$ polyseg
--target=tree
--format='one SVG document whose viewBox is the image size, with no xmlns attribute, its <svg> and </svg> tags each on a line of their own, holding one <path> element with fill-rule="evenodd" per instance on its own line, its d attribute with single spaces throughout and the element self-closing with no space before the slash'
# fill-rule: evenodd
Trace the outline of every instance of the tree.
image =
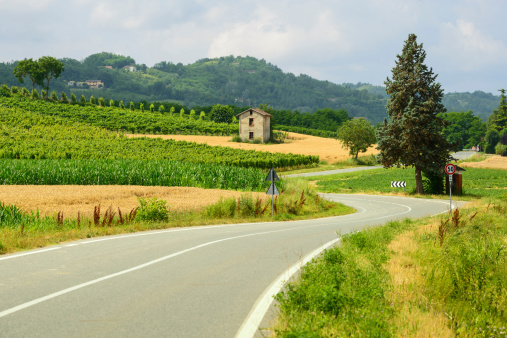
<svg viewBox="0 0 507 338">
<path fill-rule="evenodd" d="M 471 110 L 467 112 L 450 112 L 442 114 L 439 114 L 443 119 L 449 123 L 443 130 L 445 136 L 448 142 L 458 144 L 459 149 L 470 148 L 473 146 L 479 145 L 486 132 L 486 124 L 482 122 L 480 118 L 474 115 Z"/>
<path fill-rule="evenodd" d="M 380 162 L 387 168 L 397 165 L 410 166 L 415 167 L 416 193 L 424 194 L 422 176 L 423 170 L 427 177 L 437 177 L 442 181 L 444 165 L 451 159 L 450 151 L 457 148 L 447 141 L 442 132 L 446 122 L 436 114 L 445 112 L 445 108 L 441 102 L 443 94 L 440 84 L 435 82 L 437 75 L 423 63 L 427 55 L 422 45 L 417 43 L 415 34 L 410 34 L 404 45 L 401 55 L 397 55 L 396 65 L 392 70 L 392 79 L 385 80 L 386 92 L 390 97 L 386 107 L 390 121 L 385 120 L 383 125 L 377 130 L 377 136 Z"/>
<path fill-rule="evenodd" d="M 219 123 L 230 123 L 234 114 L 234 110 L 230 107 L 226 105 L 217 104 L 213 106 L 209 115 L 210 120 Z"/>
<path fill-rule="evenodd" d="M 487 124 L 489 129 L 496 129 L 498 132 L 507 127 L 507 99 L 505 94 L 506 90 L 501 88 L 500 102 L 497 108 L 491 114 L 488 118 Z"/>
<path fill-rule="evenodd" d="M 35 85 L 37 84 L 42 86 L 44 78 L 44 75 L 40 67 L 38 62 L 31 59 L 20 60 L 14 69 L 13 73 L 17 80 L 22 84 L 24 83 L 24 78 L 27 77 L 31 79 L 32 85 L 32 93 L 35 89 Z"/>
<path fill-rule="evenodd" d="M 39 66 L 41 72 L 41 76 L 46 80 L 46 84 L 43 86 L 49 94 L 49 84 L 51 79 L 53 78 L 57 79 L 61 74 L 64 70 L 64 64 L 53 57 L 49 56 L 42 56 L 37 62 Z"/>
<path fill-rule="evenodd" d="M 338 130 L 338 139 L 342 141 L 345 148 L 349 149 L 349 154 L 357 159 L 359 152 L 366 152 L 369 147 L 373 145 L 376 141 L 375 135 L 375 131 L 371 125 L 367 120 L 362 118 L 350 120 L 342 124 L 342 125 Z"/>
<path fill-rule="evenodd" d="M 64 103 L 69 103 L 68 97 L 67 96 L 65 92 L 62 92 L 61 95 L 61 101 Z"/>
<path fill-rule="evenodd" d="M 160 105 L 158 109 L 160 113 L 164 113 L 165 112 L 165 108 L 164 105 Z"/>
<path fill-rule="evenodd" d="M 51 95 L 51 99 L 56 102 L 59 100 L 56 92 L 54 91 L 52 91 Z"/>
<path fill-rule="evenodd" d="M 96 100 L 92 94 L 90 97 L 90 104 L 96 105 Z"/>
<path fill-rule="evenodd" d="M 82 94 L 80 98 L 80 103 L 84 105 L 85 103 L 86 105 L 86 99 L 84 95 Z"/>
<path fill-rule="evenodd" d="M 501 138 L 500 133 L 495 129 L 490 129 L 486 134 L 485 138 L 487 143 L 486 147 L 485 152 L 489 154 L 494 154 L 496 145 L 498 144 Z"/>
<path fill-rule="evenodd" d="M 74 93 L 71 93 L 71 102 L 72 104 L 76 104 L 77 103 L 77 99 Z"/>
</svg>

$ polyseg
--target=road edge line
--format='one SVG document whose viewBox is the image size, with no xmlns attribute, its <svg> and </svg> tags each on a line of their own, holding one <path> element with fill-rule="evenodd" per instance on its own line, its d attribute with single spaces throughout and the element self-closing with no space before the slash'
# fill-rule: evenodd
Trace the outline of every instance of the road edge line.
<svg viewBox="0 0 507 338">
<path fill-rule="evenodd" d="M 272 303 L 275 295 L 279 293 L 289 279 L 305 265 L 329 247 L 340 241 L 340 237 L 331 241 L 312 251 L 302 259 L 281 274 L 261 295 L 257 300 L 252 309 L 236 334 L 235 338 L 252 338 L 258 330 L 260 324 Z"/>
</svg>

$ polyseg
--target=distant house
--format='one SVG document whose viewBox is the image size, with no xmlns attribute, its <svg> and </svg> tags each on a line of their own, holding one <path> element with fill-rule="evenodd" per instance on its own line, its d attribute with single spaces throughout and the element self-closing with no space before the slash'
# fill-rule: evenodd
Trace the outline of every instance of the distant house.
<svg viewBox="0 0 507 338">
<path fill-rule="evenodd" d="M 129 65 L 125 66 L 121 69 L 132 72 L 136 72 L 137 70 L 136 66 L 132 65 Z"/>
<path fill-rule="evenodd" d="M 67 83 L 68 87 L 75 87 L 76 86 L 76 82 L 74 81 L 70 81 Z"/>
<path fill-rule="evenodd" d="M 270 131 L 270 119 L 272 115 L 261 110 L 256 108 L 250 108 L 237 115 L 239 122 L 239 135 L 242 140 L 259 140 L 263 143 L 267 142 L 271 138 Z"/>
<path fill-rule="evenodd" d="M 100 80 L 86 80 L 85 83 L 90 87 L 88 88 L 94 89 L 103 88 L 104 86 L 103 82 Z"/>
<path fill-rule="evenodd" d="M 113 67 L 111 66 L 104 66 L 104 68 L 109 69 L 113 69 Z"/>
</svg>

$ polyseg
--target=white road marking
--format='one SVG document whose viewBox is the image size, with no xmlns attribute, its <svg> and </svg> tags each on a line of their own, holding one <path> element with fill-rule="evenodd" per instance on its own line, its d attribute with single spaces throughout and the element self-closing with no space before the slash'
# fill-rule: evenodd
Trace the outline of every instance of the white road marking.
<svg viewBox="0 0 507 338">
<path fill-rule="evenodd" d="M 252 338 L 257 331 L 261 322 L 272 303 L 275 295 L 279 293 L 286 283 L 296 272 L 327 248 L 333 245 L 341 239 L 339 238 L 325 244 L 311 252 L 300 261 L 292 266 L 276 279 L 263 293 L 259 298 L 251 311 L 243 323 L 236 335 L 236 338 Z"/>
<path fill-rule="evenodd" d="M 119 276 L 135 271 L 183 254 L 195 250 L 214 244 L 235 239 L 280 232 L 290 231 L 300 229 L 298 228 L 289 228 L 287 229 L 275 230 L 231 237 L 213 241 L 202 244 L 177 252 L 128 269 L 83 283 L 74 286 L 33 300 L 0 312 L 0 318 L 27 308 L 43 302 L 57 297 L 82 288 Z M 315 225 L 310 227 L 315 227 L 319 225 Z"/>
</svg>

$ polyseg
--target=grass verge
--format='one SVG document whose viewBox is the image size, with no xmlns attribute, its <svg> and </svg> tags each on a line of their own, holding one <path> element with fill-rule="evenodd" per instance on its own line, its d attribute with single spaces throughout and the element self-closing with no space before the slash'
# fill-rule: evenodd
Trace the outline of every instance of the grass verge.
<svg viewBox="0 0 507 338">
<path fill-rule="evenodd" d="M 122 214 L 111 208 L 101 210 L 99 205 L 95 207 L 94 217 L 89 219 L 80 217 L 63 219 L 63 214 L 59 213 L 51 217 L 47 216 L 40 216 L 38 212 L 34 213 L 24 213 L 14 205 L 5 205 L 0 202 L 0 254 L 9 253 L 51 245 L 67 241 L 100 236 L 121 234 L 141 231 L 176 227 L 235 223 L 280 221 L 335 216 L 349 214 L 356 210 L 341 204 L 329 202 L 320 198 L 313 187 L 303 180 L 299 179 L 285 180 L 280 195 L 276 197 L 274 205 L 275 209 L 275 216 L 271 217 L 271 199 L 254 199 L 250 193 L 243 194 L 239 199 L 234 198 L 224 199 L 215 204 L 197 211 L 185 212 L 172 212 L 165 202 L 157 199 L 139 200 L 139 207 L 126 214 Z"/>
<path fill-rule="evenodd" d="M 506 336 L 507 312 L 507 249 L 507 202 L 498 200 L 490 204 L 476 202 L 474 206 L 457 211 L 453 214 L 415 221 L 391 222 L 384 226 L 344 236 L 340 246 L 327 251 L 317 260 L 304 267 L 299 280 L 288 285 L 285 290 L 277 296 L 280 310 L 278 321 L 273 329 L 277 337 L 393 336 L 473 336 L 502 337 Z"/>
</svg>

